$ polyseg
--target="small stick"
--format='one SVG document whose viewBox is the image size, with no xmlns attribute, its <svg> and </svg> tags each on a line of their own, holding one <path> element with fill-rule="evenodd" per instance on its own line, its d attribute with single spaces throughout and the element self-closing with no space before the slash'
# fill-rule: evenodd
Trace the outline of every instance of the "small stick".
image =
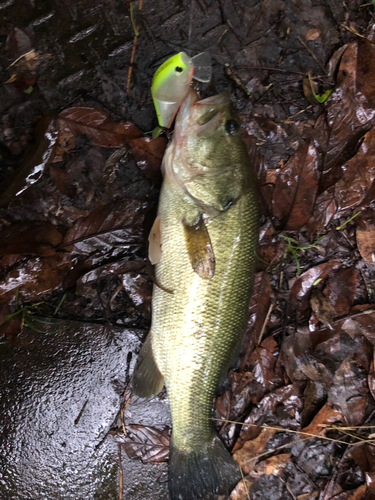
<svg viewBox="0 0 375 500">
<path fill-rule="evenodd" d="M 281 122 L 286 123 L 293 123 L 290 120 L 295 117 L 304 112 L 313 107 L 314 106 L 310 105 L 306 108 L 301 110 L 293 115 L 289 116 L 287 120 Z"/>
<path fill-rule="evenodd" d="M 131 20 L 133 28 L 135 35 L 133 41 L 133 46 L 132 51 L 128 73 L 127 82 L 127 87 L 126 91 L 128 95 L 130 92 L 130 83 L 132 74 L 133 66 L 135 55 L 136 47 L 139 34 L 139 31 L 135 23 L 133 13 L 133 2 L 130 2 L 130 12 Z M 140 11 L 142 8 L 142 4 L 143 0 L 139 0 L 139 5 L 138 10 Z"/>
<path fill-rule="evenodd" d="M 265 329 L 270 315 L 273 309 L 273 303 L 271 303 L 262 327 L 257 344 L 258 345 L 260 345 Z"/>
<path fill-rule="evenodd" d="M 122 500 L 123 496 L 123 471 L 122 466 L 121 449 L 121 445 L 122 444 L 118 443 L 118 448 L 119 466 L 119 500 Z"/>
<path fill-rule="evenodd" d="M 316 62 L 320 67 L 325 74 L 327 73 L 322 65 L 313 52 L 302 39 L 299 36 L 297 37 L 300 42 L 304 47 L 310 54 L 314 59 Z"/>
</svg>

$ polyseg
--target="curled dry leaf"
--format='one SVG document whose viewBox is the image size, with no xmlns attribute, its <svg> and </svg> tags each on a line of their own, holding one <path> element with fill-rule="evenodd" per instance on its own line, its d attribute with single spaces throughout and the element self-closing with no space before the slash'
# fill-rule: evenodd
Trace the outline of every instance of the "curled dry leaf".
<svg viewBox="0 0 375 500">
<path fill-rule="evenodd" d="M 69 136 L 75 137 L 81 135 L 86 135 L 91 138 L 92 144 L 103 147 L 111 148 L 124 146 L 131 139 L 142 136 L 141 130 L 130 122 L 116 122 L 111 120 L 108 113 L 102 109 L 87 107 L 73 107 L 62 111 L 59 116 L 59 128 L 61 137 L 66 141 Z"/>
<path fill-rule="evenodd" d="M 121 443 L 125 451 L 130 458 L 138 458 L 147 463 L 159 463 L 168 460 L 169 456 L 169 430 L 167 429 L 162 431 L 152 427 L 133 424 L 128 424 L 126 427 L 128 435 L 126 437 L 121 430 L 114 435 L 117 442 Z"/>
<path fill-rule="evenodd" d="M 322 280 L 327 277 L 331 270 L 341 262 L 337 260 L 332 260 L 311 268 L 298 277 L 292 286 L 290 300 L 292 307 L 303 312 L 307 311 L 310 292 L 314 284 L 318 279 Z"/>
<path fill-rule="evenodd" d="M 318 188 L 318 171 L 320 159 L 317 150 L 312 142 L 306 141 L 296 153 L 292 156 L 284 167 L 280 169 L 276 181 L 272 203 L 274 217 L 278 220 L 280 227 L 290 230 L 298 230 L 307 222 L 311 215 L 314 205 Z"/>
<path fill-rule="evenodd" d="M 31 222 L 20 222 L 12 225 L 0 232 L 0 255 L 19 254 L 35 254 L 40 256 L 55 255 L 54 247 L 58 246 L 62 241 L 63 238 L 60 232 L 49 222 L 35 221 Z"/>
</svg>

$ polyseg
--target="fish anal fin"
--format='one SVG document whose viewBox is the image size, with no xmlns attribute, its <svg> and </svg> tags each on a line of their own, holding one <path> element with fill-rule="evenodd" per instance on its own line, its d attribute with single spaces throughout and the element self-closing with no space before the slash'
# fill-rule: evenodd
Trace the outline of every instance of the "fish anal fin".
<svg viewBox="0 0 375 500">
<path fill-rule="evenodd" d="M 139 353 L 137 362 L 133 373 L 132 382 L 133 392 L 140 397 L 149 397 L 157 394 L 162 390 L 164 382 L 163 377 L 158 368 L 155 361 L 152 350 L 152 342 L 151 331 L 147 337 Z"/>
<path fill-rule="evenodd" d="M 161 224 L 160 217 L 161 216 L 157 215 L 150 232 L 149 239 L 148 237 L 149 245 L 149 259 L 152 265 L 156 264 L 160 261 L 162 252 L 161 245 Z"/>
<path fill-rule="evenodd" d="M 191 223 L 183 220 L 184 231 L 186 244 L 190 262 L 194 271 L 202 278 L 209 279 L 213 277 L 215 273 L 215 259 L 214 252 L 209 234 L 202 215 L 200 213 L 197 218 Z"/>
</svg>

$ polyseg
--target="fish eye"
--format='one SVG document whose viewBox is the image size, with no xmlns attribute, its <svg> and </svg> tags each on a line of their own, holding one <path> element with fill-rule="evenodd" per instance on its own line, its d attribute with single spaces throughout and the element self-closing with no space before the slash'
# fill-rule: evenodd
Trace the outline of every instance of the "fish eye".
<svg viewBox="0 0 375 500">
<path fill-rule="evenodd" d="M 230 135 L 236 133 L 239 129 L 239 125 L 236 120 L 230 119 L 226 121 L 225 125 L 225 129 L 226 133 Z"/>
<path fill-rule="evenodd" d="M 176 65 L 175 70 L 177 73 L 181 73 L 183 72 L 183 68 L 179 66 L 177 66 Z"/>
</svg>

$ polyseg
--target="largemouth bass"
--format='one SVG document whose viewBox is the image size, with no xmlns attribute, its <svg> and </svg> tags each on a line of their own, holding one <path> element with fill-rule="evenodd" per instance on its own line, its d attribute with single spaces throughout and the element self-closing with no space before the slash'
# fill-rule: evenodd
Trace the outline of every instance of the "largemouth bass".
<svg viewBox="0 0 375 500">
<path fill-rule="evenodd" d="M 241 477 L 239 468 L 217 435 L 212 422 L 213 402 L 218 385 L 238 355 L 247 323 L 249 303 L 252 288 L 258 229 L 258 209 L 254 175 L 241 134 L 239 121 L 232 109 L 227 92 L 198 102 L 196 92 L 190 90 L 178 113 L 173 140 L 167 149 L 163 162 L 164 179 L 159 202 L 158 215 L 150 235 L 150 260 L 155 264 L 156 282 L 153 293 L 151 330 L 141 350 L 133 377 L 133 387 L 136 394 L 145 397 L 159 392 L 165 383 L 169 398 L 173 425 L 169 460 L 169 489 L 172 500 L 188 500 L 212 498 L 219 494 L 227 495 Z"/>
</svg>

